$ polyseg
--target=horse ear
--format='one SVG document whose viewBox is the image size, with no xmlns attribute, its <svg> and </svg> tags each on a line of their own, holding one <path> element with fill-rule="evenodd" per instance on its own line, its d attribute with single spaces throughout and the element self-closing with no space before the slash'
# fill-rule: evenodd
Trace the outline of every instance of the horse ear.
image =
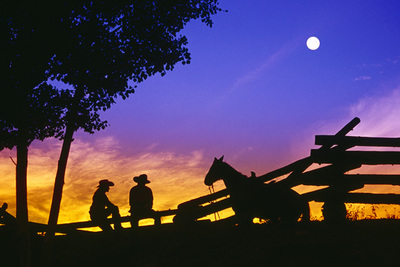
<svg viewBox="0 0 400 267">
<path fill-rule="evenodd" d="M 222 162 L 224 158 L 224 155 L 218 160 Z"/>
</svg>

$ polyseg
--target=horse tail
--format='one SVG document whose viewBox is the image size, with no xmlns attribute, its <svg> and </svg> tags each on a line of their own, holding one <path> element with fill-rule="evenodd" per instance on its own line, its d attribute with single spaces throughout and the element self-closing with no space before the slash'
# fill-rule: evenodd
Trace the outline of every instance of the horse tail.
<svg viewBox="0 0 400 267">
<path fill-rule="evenodd" d="M 309 222 L 310 220 L 310 207 L 308 201 L 304 201 L 302 207 L 302 215 L 301 222 Z"/>
</svg>

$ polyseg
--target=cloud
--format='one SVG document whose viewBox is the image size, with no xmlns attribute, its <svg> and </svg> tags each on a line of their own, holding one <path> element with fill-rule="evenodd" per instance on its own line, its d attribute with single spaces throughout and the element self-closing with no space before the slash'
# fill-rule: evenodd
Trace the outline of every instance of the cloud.
<svg viewBox="0 0 400 267">
<path fill-rule="evenodd" d="M 360 76 L 354 79 L 356 81 L 362 81 L 369 80 L 373 79 L 369 76 Z"/>
<path fill-rule="evenodd" d="M 64 222 L 89 220 L 88 212 L 91 204 L 91 199 L 99 180 L 104 179 L 112 180 L 115 184 L 108 194 L 110 200 L 119 207 L 122 215 L 128 215 L 129 206 L 128 199 L 130 188 L 135 185 L 132 178 L 142 173 L 148 174 L 155 198 L 154 207 L 157 210 L 175 209 L 179 203 L 207 194 L 209 189 L 202 183 L 207 167 L 203 165 L 203 151 L 193 151 L 188 154 L 180 154 L 173 151 L 157 151 L 156 146 L 140 152 L 127 155 L 120 152 L 120 144 L 115 138 L 110 137 L 98 138 L 94 137 L 92 142 L 85 142 L 77 139 L 73 142 L 68 163 L 59 220 L 60 224 Z M 28 182 L 28 195 L 29 217 L 30 221 L 46 223 L 48 218 L 53 190 L 55 174 L 61 145 L 58 140 L 47 140 L 42 143 L 37 143 L 32 146 L 29 151 Z M 2 185 L 0 189 L 0 201 L 9 203 L 9 212 L 15 215 L 15 167 L 9 158 L 10 153 L 16 154 L 12 151 L 1 151 L 0 156 L 0 174 L 2 178 Z"/>
<path fill-rule="evenodd" d="M 94 135 L 90 142 L 83 141 L 77 137 L 72 146 L 68 164 L 62 201 L 59 222 L 65 222 L 89 220 L 88 210 L 91 204 L 91 199 L 99 180 L 104 179 L 112 180 L 115 184 L 108 194 L 111 201 L 119 206 L 122 215 L 128 215 L 129 206 L 128 201 L 129 190 L 135 183 L 131 180 L 134 176 L 144 173 L 148 174 L 155 199 L 154 208 L 158 210 L 175 209 L 180 203 L 208 194 L 208 188 L 202 183 L 210 162 L 204 159 L 203 151 L 198 150 L 188 153 L 160 150 L 156 144 L 142 151 L 131 151 L 127 154 L 120 149 L 122 145 L 118 140 L 111 136 L 100 138 Z M 304 156 L 304 151 L 309 151 L 314 135 L 319 134 L 334 134 L 353 118 L 358 116 L 362 122 L 348 135 L 395 137 L 400 136 L 400 123 L 397 123 L 400 116 L 400 87 L 385 95 L 365 97 L 352 105 L 345 111 L 346 115 L 332 122 L 321 121 L 310 127 L 306 136 L 308 142 L 299 142 L 297 137 L 293 150 L 302 152 L 298 159 Z M 34 142 L 29 151 L 28 182 L 28 200 L 30 221 L 46 223 L 50 208 L 55 176 L 61 145 L 61 141 L 50 139 L 43 142 Z M 5 150 L 0 153 L 0 176 L 2 180 L 0 188 L 0 203 L 9 202 L 9 212 L 15 215 L 15 166 L 9 157 L 16 159 L 15 151 Z M 400 173 L 399 166 L 394 166 L 389 169 L 386 165 L 383 169 L 365 168 L 362 172 L 379 173 Z M 374 188 L 380 192 L 397 192 L 399 187 Z"/>
<path fill-rule="evenodd" d="M 350 136 L 385 137 L 400 137 L 400 125 L 399 121 L 400 115 L 400 87 L 387 91 L 390 93 L 365 97 L 353 104 L 343 111 L 343 115 L 337 118 L 333 121 L 318 121 L 308 127 L 308 129 L 299 135 L 297 140 L 292 145 L 292 151 L 298 151 L 298 155 L 302 151 L 309 151 L 314 148 L 318 148 L 320 146 L 314 146 L 314 135 L 334 135 L 343 127 L 355 117 L 359 117 L 361 121 L 352 131 L 347 134 Z M 383 174 L 385 173 L 400 174 L 400 165 L 391 166 L 385 165 L 379 165 L 375 166 L 364 166 L 353 173 L 362 173 Z M 376 191 L 385 192 L 400 193 L 400 187 L 396 186 L 387 186 L 385 187 L 376 187 Z M 356 147 L 355 150 L 388 150 L 399 151 L 399 148 L 387 148 L 383 149 L 375 147 Z M 298 143 L 299 138 L 304 141 Z M 371 186 L 366 189 L 371 190 Z"/>
<path fill-rule="evenodd" d="M 350 107 L 349 112 L 351 116 L 356 116 L 361 119 L 361 123 L 355 128 L 354 133 L 359 135 L 388 137 L 393 136 L 400 136 L 400 125 L 398 122 L 400 115 L 400 87 L 393 90 L 387 95 L 365 97 L 357 103 Z"/>
<path fill-rule="evenodd" d="M 270 56 L 264 61 L 249 72 L 242 76 L 238 78 L 230 88 L 228 93 L 231 93 L 238 89 L 239 89 L 259 79 L 259 77 L 263 75 L 266 71 L 282 60 L 296 48 L 297 46 L 292 43 L 294 42 L 290 42 L 283 46 L 277 51 Z"/>
<path fill-rule="evenodd" d="M 360 99 L 340 112 L 342 115 L 334 120 L 328 121 L 325 120 L 317 121 L 312 125 L 309 126 L 303 135 L 309 139 L 313 140 L 315 135 L 332 135 L 339 131 L 343 127 L 355 117 L 360 118 L 361 122 L 347 135 L 360 136 L 391 137 L 400 137 L 400 123 L 397 123 L 400 117 L 400 86 L 391 90 L 384 90 L 387 94 L 377 94 L 365 97 Z M 306 144 L 310 144 L 309 140 Z"/>
<path fill-rule="evenodd" d="M 400 61 L 400 56 L 392 58 L 388 58 L 387 60 L 388 62 L 394 65 L 398 64 Z"/>
</svg>

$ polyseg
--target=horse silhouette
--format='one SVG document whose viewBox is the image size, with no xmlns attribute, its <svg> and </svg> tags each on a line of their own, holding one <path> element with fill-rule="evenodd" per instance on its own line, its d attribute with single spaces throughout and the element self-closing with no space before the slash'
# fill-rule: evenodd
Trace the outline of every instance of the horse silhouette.
<svg viewBox="0 0 400 267">
<path fill-rule="evenodd" d="M 251 223 L 254 218 L 258 218 L 268 220 L 272 222 L 297 222 L 301 217 L 301 221 L 309 221 L 310 217 L 310 209 L 307 201 L 303 200 L 297 192 L 287 187 L 273 183 L 265 184 L 254 179 L 254 175 L 250 178 L 242 174 L 225 162 L 223 162 L 223 156 L 219 159 L 215 158 L 213 163 L 205 178 L 204 182 L 207 186 L 211 186 L 215 182 L 222 179 L 226 187 L 229 191 L 232 202 L 232 208 L 240 223 Z"/>
</svg>

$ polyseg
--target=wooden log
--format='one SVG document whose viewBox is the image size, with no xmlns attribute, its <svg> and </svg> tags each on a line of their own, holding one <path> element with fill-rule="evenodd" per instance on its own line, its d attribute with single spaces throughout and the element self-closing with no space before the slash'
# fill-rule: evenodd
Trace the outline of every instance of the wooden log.
<svg viewBox="0 0 400 267">
<path fill-rule="evenodd" d="M 210 204 L 205 206 L 191 206 L 190 208 L 182 209 L 178 209 L 178 211 L 176 215 L 173 220 L 178 223 L 182 223 L 193 222 L 198 219 L 231 207 L 231 201 L 230 197 L 225 199 L 221 200 Z"/>
<path fill-rule="evenodd" d="M 220 211 L 231 207 L 232 203 L 231 199 L 230 198 L 226 198 L 226 199 L 221 200 L 210 204 L 206 206 L 202 207 L 202 215 L 204 215 L 199 217 L 199 218 L 215 213 Z"/>
<path fill-rule="evenodd" d="M 76 222 L 70 223 L 58 224 L 56 227 L 56 232 L 61 233 L 67 233 L 73 231 L 77 229 L 93 227 L 94 227 L 98 225 L 91 221 L 85 221 L 81 222 Z M 177 209 L 168 209 L 170 210 L 158 211 L 157 212 L 160 217 L 171 216 L 176 214 L 177 213 Z M 124 216 L 122 217 L 121 218 L 121 222 L 130 222 L 130 216 Z M 114 219 L 110 218 L 106 220 L 111 224 L 113 224 L 113 220 Z"/>
<path fill-rule="evenodd" d="M 326 151 L 315 150 L 311 150 L 311 156 L 316 163 L 333 163 L 340 162 L 365 164 L 369 165 L 388 164 L 400 164 L 400 152 L 394 151 L 334 151 L 330 150 Z"/>
<path fill-rule="evenodd" d="M 362 165 L 358 163 L 354 164 L 349 163 L 347 164 L 333 164 L 315 169 L 309 171 L 302 174 L 304 179 L 311 177 L 316 177 L 333 174 L 332 175 L 342 174 L 351 170 L 353 170 L 361 167 Z"/>
<path fill-rule="evenodd" d="M 302 184 L 309 185 L 328 185 L 334 183 L 335 178 L 341 178 L 345 172 L 359 168 L 362 164 L 345 164 L 347 165 L 339 164 L 331 164 L 333 165 L 326 166 L 316 169 L 303 173 L 300 178 Z"/>
<path fill-rule="evenodd" d="M 262 181 L 260 182 L 265 182 L 281 176 L 286 174 L 291 173 L 285 180 L 293 180 L 297 178 L 299 174 L 303 172 L 313 163 L 313 159 L 311 157 L 307 157 L 281 168 L 263 175 L 256 178 L 256 179 Z M 340 130 L 334 136 L 344 136 L 352 130 L 356 126 L 360 123 L 360 119 L 357 117 L 355 117 Z M 326 150 L 335 144 L 326 144 L 319 148 L 321 150 Z M 295 181 L 281 181 L 284 183 L 288 183 L 288 186 L 294 186 Z"/>
<path fill-rule="evenodd" d="M 334 135 L 337 136 L 344 136 L 348 134 L 349 132 L 353 130 L 355 126 L 356 126 L 360 123 L 360 119 L 357 117 L 355 117 L 338 132 Z M 327 146 L 331 146 L 334 144 L 327 144 Z"/>
<path fill-rule="evenodd" d="M 42 232 L 46 232 L 47 230 L 47 224 L 38 223 L 34 222 L 29 222 L 29 230 L 32 232 L 37 232 L 35 233 Z"/>
<path fill-rule="evenodd" d="M 266 182 L 276 178 L 292 172 L 297 169 L 301 168 L 302 170 L 305 166 L 309 167 L 312 163 L 311 157 L 307 157 L 297 161 L 278 169 L 257 177 L 255 179 L 260 181 L 261 182 Z"/>
<path fill-rule="evenodd" d="M 315 144 L 318 145 L 332 144 L 348 146 L 367 146 L 390 147 L 400 147 L 400 138 L 394 138 L 372 137 L 366 137 L 346 136 L 342 136 L 322 135 L 315 135 Z"/>
<path fill-rule="evenodd" d="M 306 176 L 306 174 L 303 175 L 307 177 L 303 177 L 302 182 L 303 185 L 309 185 L 322 186 L 331 185 L 337 182 L 343 182 L 343 183 L 347 182 L 351 184 L 359 184 L 390 185 L 400 185 L 400 175 L 381 175 L 359 174 L 343 174 L 339 175 L 331 174 L 310 176 Z"/>
<path fill-rule="evenodd" d="M 325 202 L 325 200 L 342 198 L 347 192 L 359 189 L 363 187 L 363 185 L 355 184 L 346 184 L 342 185 L 339 185 L 334 187 L 330 187 L 309 192 L 301 195 L 305 200 L 310 201 Z"/>
<path fill-rule="evenodd" d="M 91 221 L 84 221 L 82 222 L 75 222 L 71 223 L 59 224 L 56 226 L 56 232 L 61 233 L 66 233 L 74 231 L 78 229 L 85 228 L 95 227 L 98 225 Z M 127 218 L 125 217 L 121 217 L 121 222 L 125 222 L 124 218 Z M 113 223 L 112 219 L 108 219 L 109 223 L 111 224 Z"/>
<path fill-rule="evenodd" d="M 295 186 L 299 184 L 298 180 L 301 174 L 310 166 L 314 163 L 312 157 L 307 157 L 309 158 L 305 158 L 301 165 L 296 167 L 293 171 L 285 180 L 281 181 L 281 184 L 283 184 L 289 187 L 291 187 Z M 344 136 L 349 132 L 357 125 L 360 123 L 360 119 L 356 117 L 354 119 L 347 124 L 340 130 L 334 135 L 337 137 Z M 331 148 L 333 144 L 329 144 L 327 143 L 319 148 L 319 150 L 323 151 L 327 150 Z M 349 147 L 343 147 L 342 150 L 345 150 Z"/>
<path fill-rule="evenodd" d="M 204 196 L 184 202 L 178 205 L 178 209 L 184 208 L 188 206 L 197 206 L 210 202 L 215 201 L 216 199 L 228 196 L 229 193 L 227 189 L 223 189 L 212 194 Z"/>
<path fill-rule="evenodd" d="M 359 124 L 360 123 L 360 119 L 357 117 L 354 118 L 354 119 L 347 124 L 338 132 L 333 136 L 337 137 L 341 137 L 346 136 L 346 134 L 353 130 L 353 128 Z M 336 144 L 327 142 L 321 146 L 320 150 L 327 150 L 331 148 L 331 147 Z M 344 146 L 339 146 L 334 149 L 346 150 L 352 146 L 348 146 L 342 145 Z"/>
<path fill-rule="evenodd" d="M 377 184 L 384 185 L 400 185 L 400 175 L 391 175 L 363 174 L 356 174 L 352 175 L 344 175 L 344 179 L 354 180 L 354 181 L 365 184 L 374 184 L 379 185 Z"/>
<path fill-rule="evenodd" d="M 353 203 L 372 204 L 400 204 L 400 195 L 398 194 L 383 194 L 363 193 L 350 193 L 345 195 L 344 200 L 345 203 Z"/>
<path fill-rule="evenodd" d="M 363 193 L 348 193 L 341 196 L 341 201 L 342 199 L 344 203 L 350 203 L 371 204 L 400 204 L 400 195 L 398 194 L 385 194 Z M 328 200 L 328 198 L 322 194 L 317 194 L 312 197 L 312 201 L 313 200 L 317 202 L 324 202 Z M 309 196 L 304 196 L 307 200 L 310 199 Z"/>
</svg>

